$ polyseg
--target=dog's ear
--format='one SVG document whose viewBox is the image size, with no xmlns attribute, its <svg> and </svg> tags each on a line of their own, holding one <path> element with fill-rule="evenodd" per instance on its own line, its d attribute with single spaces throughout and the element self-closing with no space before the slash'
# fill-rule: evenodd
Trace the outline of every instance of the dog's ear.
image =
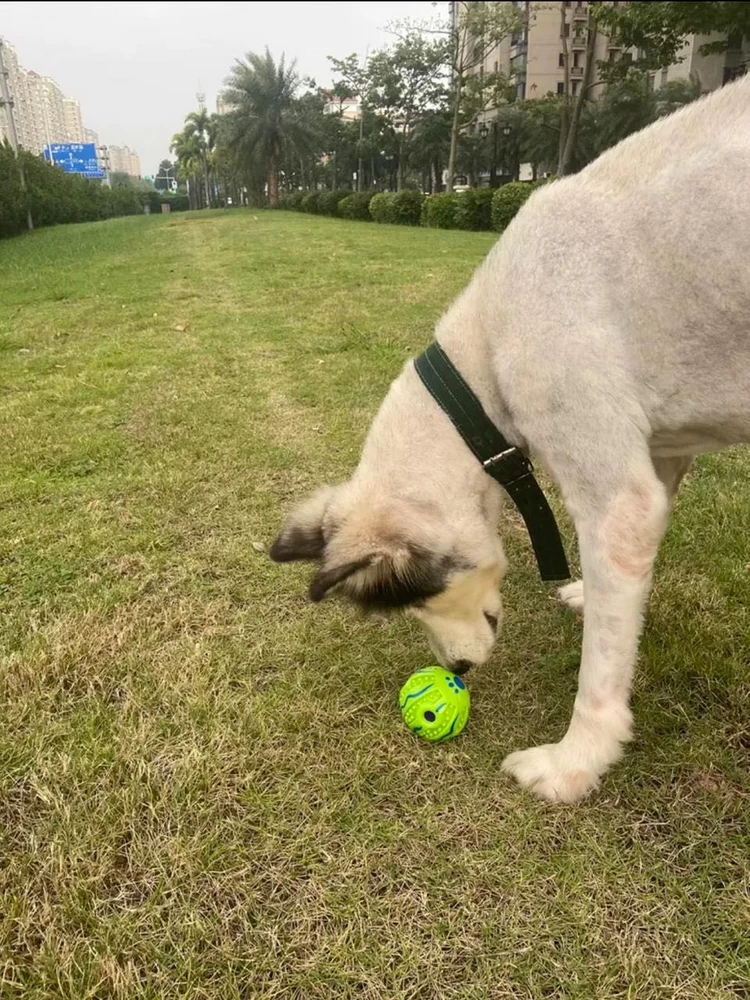
<svg viewBox="0 0 750 1000">
<path fill-rule="evenodd" d="M 326 509 L 335 491 L 335 487 L 327 486 L 319 490 L 293 512 L 284 524 L 280 533 L 272 545 L 269 553 L 272 560 L 276 562 L 286 562 L 304 560 L 318 560 L 322 557 L 325 545 L 323 530 L 323 520 Z"/>
<path fill-rule="evenodd" d="M 328 591 L 350 577 L 355 573 L 366 568 L 371 564 L 373 557 L 367 557 L 327 569 L 320 569 L 314 577 L 309 589 L 309 597 L 314 602 L 319 602 L 324 598 Z"/>
</svg>

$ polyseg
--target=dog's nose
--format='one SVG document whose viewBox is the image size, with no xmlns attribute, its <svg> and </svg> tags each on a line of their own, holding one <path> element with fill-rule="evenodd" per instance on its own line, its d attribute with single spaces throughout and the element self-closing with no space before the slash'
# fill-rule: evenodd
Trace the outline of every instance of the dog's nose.
<svg viewBox="0 0 750 1000">
<path fill-rule="evenodd" d="M 457 675 L 462 675 L 468 671 L 473 665 L 470 661 L 466 660 L 458 660 L 453 664 L 452 669 L 453 673 Z"/>
</svg>

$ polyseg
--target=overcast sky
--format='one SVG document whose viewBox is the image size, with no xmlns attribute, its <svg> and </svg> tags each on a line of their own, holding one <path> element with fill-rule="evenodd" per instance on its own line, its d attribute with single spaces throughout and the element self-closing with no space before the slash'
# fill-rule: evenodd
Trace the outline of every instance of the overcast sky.
<svg viewBox="0 0 750 1000">
<path fill-rule="evenodd" d="M 205 91 L 208 108 L 213 112 L 217 94 L 236 57 L 268 47 L 274 55 L 296 56 L 301 74 L 313 76 L 320 85 L 330 82 L 327 55 L 341 57 L 385 44 L 389 38 L 382 29 L 388 21 L 403 17 L 430 17 L 448 5 L 425 2 L 259 2 L 0 2 L 0 33 L 16 47 L 21 66 L 55 78 L 65 94 L 81 101 L 84 124 L 98 132 L 102 143 L 132 146 L 140 155 L 144 174 L 154 173 L 160 159 L 167 157 L 170 138 L 180 127 L 185 114 L 197 106 L 196 92 Z"/>
</svg>

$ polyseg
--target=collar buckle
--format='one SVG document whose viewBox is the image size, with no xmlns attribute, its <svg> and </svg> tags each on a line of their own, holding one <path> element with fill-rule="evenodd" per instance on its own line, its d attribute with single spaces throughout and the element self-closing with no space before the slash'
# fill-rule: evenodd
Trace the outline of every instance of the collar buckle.
<svg viewBox="0 0 750 1000">
<path fill-rule="evenodd" d="M 482 466 L 488 474 L 495 478 L 504 486 L 510 485 L 526 477 L 533 475 L 533 465 L 518 447 L 512 446 L 483 461 Z"/>
</svg>

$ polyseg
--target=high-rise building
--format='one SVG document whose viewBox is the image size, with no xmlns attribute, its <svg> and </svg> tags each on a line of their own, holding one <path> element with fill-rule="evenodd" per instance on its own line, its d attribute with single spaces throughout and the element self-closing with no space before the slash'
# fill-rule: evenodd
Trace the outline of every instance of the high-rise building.
<svg viewBox="0 0 750 1000">
<path fill-rule="evenodd" d="M 44 146 L 53 143 L 83 143 L 85 139 L 80 103 L 72 98 L 64 97 L 57 83 L 50 77 L 41 75 L 33 70 L 27 71 L 20 65 L 15 48 L 4 39 L 3 44 L 3 56 L 19 144 L 23 148 L 38 155 L 42 153 Z M 9 137 L 7 114 L 0 114 L 0 141 Z"/>
<path fill-rule="evenodd" d="M 73 98 L 63 97 L 63 109 L 66 132 L 69 142 L 83 143 L 85 140 L 85 132 L 82 119 L 80 102 Z"/>
<path fill-rule="evenodd" d="M 571 95 L 576 96 L 583 84 L 585 70 L 588 11 L 589 4 L 583 0 L 577 2 L 553 3 L 513 0 L 521 16 L 524 27 L 500 43 L 475 71 L 481 74 L 500 72 L 506 75 L 515 86 L 517 99 L 532 99 L 564 94 L 565 89 L 565 50 L 563 38 L 568 49 Z M 746 69 L 750 52 L 746 43 L 730 41 L 729 51 L 704 55 L 699 50 L 706 42 L 715 41 L 723 36 L 693 36 L 688 37 L 680 53 L 681 61 L 652 75 L 654 86 L 658 87 L 671 80 L 691 77 L 699 80 L 703 91 L 715 89 Z M 623 54 L 622 49 L 605 34 L 598 33 L 594 52 L 595 63 L 618 60 Z M 605 91 L 597 69 L 588 96 L 595 101 Z M 470 3 L 452 3 L 452 15 L 455 25 Z"/>
<path fill-rule="evenodd" d="M 109 166 L 110 173 L 123 173 L 138 179 L 141 175 L 140 159 L 136 151 L 131 149 L 127 146 L 118 146 L 108 145 Z"/>
</svg>

